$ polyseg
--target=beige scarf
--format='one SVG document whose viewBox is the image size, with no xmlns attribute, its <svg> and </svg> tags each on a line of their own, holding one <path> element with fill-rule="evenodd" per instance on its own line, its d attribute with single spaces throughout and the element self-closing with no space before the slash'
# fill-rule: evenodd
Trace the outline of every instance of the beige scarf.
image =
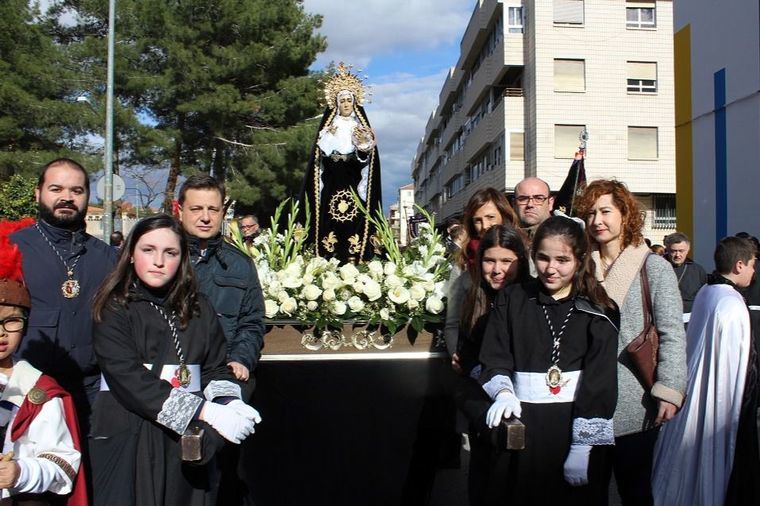
<svg viewBox="0 0 760 506">
<path fill-rule="evenodd" d="M 639 273 L 641 268 L 650 252 L 649 248 L 644 243 L 639 246 L 634 246 L 630 245 L 623 250 L 619 256 L 610 267 L 605 278 L 604 269 L 600 254 L 598 250 L 592 251 L 592 257 L 596 266 L 596 270 L 595 274 L 597 279 L 604 287 L 609 297 L 617 303 L 618 307 L 622 307 L 623 303 L 633 281 Z"/>
</svg>

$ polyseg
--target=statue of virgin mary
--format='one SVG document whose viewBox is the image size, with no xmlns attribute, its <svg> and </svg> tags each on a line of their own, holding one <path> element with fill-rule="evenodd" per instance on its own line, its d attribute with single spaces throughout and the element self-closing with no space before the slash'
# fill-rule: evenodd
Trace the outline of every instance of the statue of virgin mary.
<svg viewBox="0 0 760 506">
<path fill-rule="evenodd" d="M 312 216 L 309 233 L 309 240 L 318 256 L 335 257 L 342 262 L 357 262 L 369 259 L 376 252 L 372 238 L 375 233 L 374 227 L 365 218 L 352 197 L 352 192 L 356 193 L 370 213 L 374 216 L 381 203 L 380 162 L 374 133 L 363 109 L 364 89 L 361 79 L 352 73 L 341 62 L 336 73 L 325 85 L 325 98 L 327 105 L 320 124 L 308 165 L 300 198 L 300 202 L 308 201 Z"/>
</svg>

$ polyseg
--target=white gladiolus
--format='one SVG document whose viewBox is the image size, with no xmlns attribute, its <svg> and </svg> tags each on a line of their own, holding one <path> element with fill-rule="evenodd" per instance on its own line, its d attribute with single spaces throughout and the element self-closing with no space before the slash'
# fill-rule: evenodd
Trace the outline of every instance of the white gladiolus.
<svg viewBox="0 0 760 506">
<path fill-rule="evenodd" d="M 395 263 L 391 262 L 387 262 L 384 266 L 384 272 L 386 276 L 387 276 L 391 275 L 396 273 L 397 267 Z"/>
<path fill-rule="evenodd" d="M 334 301 L 331 306 L 331 310 L 334 314 L 339 316 L 345 314 L 347 307 L 346 303 L 342 301 Z"/>
<path fill-rule="evenodd" d="M 410 296 L 409 290 L 408 290 L 402 286 L 397 286 L 389 291 L 388 296 L 389 299 L 396 304 L 404 304 L 409 300 Z"/>
<path fill-rule="evenodd" d="M 265 299 L 265 316 L 268 318 L 273 318 L 277 313 L 279 309 L 278 303 L 270 299 Z"/>
<path fill-rule="evenodd" d="M 425 305 L 425 309 L 430 313 L 434 314 L 438 314 L 442 312 L 444 308 L 444 304 L 440 298 L 434 296 L 427 298 Z"/>
<path fill-rule="evenodd" d="M 357 312 L 361 311 L 364 307 L 364 302 L 357 296 L 352 296 L 347 302 L 347 303 L 349 307 L 353 312 Z"/>
<path fill-rule="evenodd" d="M 309 301 L 313 301 L 317 300 L 322 293 L 321 289 L 315 285 L 311 284 L 307 284 L 304 288 L 302 292 L 303 297 L 304 297 Z"/>
<path fill-rule="evenodd" d="M 423 300 L 426 295 L 426 290 L 422 285 L 414 283 L 409 290 L 410 292 L 410 297 L 414 300 L 418 302 Z"/>
</svg>

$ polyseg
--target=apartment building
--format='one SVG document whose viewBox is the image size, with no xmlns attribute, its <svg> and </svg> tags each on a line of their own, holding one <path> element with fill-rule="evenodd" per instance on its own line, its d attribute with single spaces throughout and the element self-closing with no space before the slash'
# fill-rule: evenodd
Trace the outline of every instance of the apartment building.
<svg viewBox="0 0 760 506">
<path fill-rule="evenodd" d="M 579 134 L 585 130 L 588 134 L 586 169 L 588 178 L 613 177 L 626 182 L 646 210 L 646 235 L 656 242 L 675 229 L 675 160 L 672 1 L 603 0 L 478 0 L 461 42 L 461 55 L 443 83 L 437 108 L 432 112 L 412 163 L 416 202 L 437 214 L 438 221 L 461 214 L 468 199 L 477 190 L 490 185 L 511 193 L 516 183 L 526 176 L 537 176 L 547 181 L 555 192 L 561 186 L 579 144 Z"/>
<path fill-rule="evenodd" d="M 735 0 L 716 17 L 714 9 L 715 3 L 707 0 L 689 0 L 675 3 L 675 25 L 676 149 L 676 161 L 679 227 L 693 238 L 693 257 L 704 266 L 712 266 L 715 243 L 722 237 L 744 231 L 760 237 L 760 224 L 757 211 L 758 178 L 760 162 L 760 5 L 757 0 Z"/>
</svg>

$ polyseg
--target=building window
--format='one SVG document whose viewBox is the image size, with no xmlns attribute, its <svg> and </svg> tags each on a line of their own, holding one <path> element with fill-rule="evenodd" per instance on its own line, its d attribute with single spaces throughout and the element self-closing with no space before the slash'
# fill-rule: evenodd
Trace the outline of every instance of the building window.
<svg viewBox="0 0 760 506">
<path fill-rule="evenodd" d="M 585 60 L 563 59 L 554 59 L 554 91 L 569 92 L 585 92 Z"/>
<path fill-rule="evenodd" d="M 658 158 L 658 127 L 640 127 L 628 126 L 628 160 L 653 160 Z"/>
<path fill-rule="evenodd" d="M 555 139 L 554 154 L 555 158 L 565 158 L 572 159 L 579 147 L 580 143 L 579 136 L 585 128 L 585 125 L 555 125 Z"/>
<path fill-rule="evenodd" d="M 508 33 L 523 33 L 524 24 L 523 23 L 523 7 L 508 7 Z"/>
<path fill-rule="evenodd" d="M 634 62 L 630 61 L 626 63 L 627 89 L 628 93 L 657 93 L 657 63 L 653 62 Z"/>
<path fill-rule="evenodd" d="M 510 161 L 524 161 L 524 132 L 510 132 Z"/>
<path fill-rule="evenodd" d="M 656 3 L 653 1 L 644 1 L 626 0 L 626 26 L 629 28 L 656 28 Z"/>
<path fill-rule="evenodd" d="M 559 24 L 582 25 L 584 22 L 584 4 L 583 0 L 554 0 L 554 23 Z"/>
<path fill-rule="evenodd" d="M 653 194 L 653 228 L 658 229 L 676 229 L 676 196 L 673 194 Z"/>
</svg>

